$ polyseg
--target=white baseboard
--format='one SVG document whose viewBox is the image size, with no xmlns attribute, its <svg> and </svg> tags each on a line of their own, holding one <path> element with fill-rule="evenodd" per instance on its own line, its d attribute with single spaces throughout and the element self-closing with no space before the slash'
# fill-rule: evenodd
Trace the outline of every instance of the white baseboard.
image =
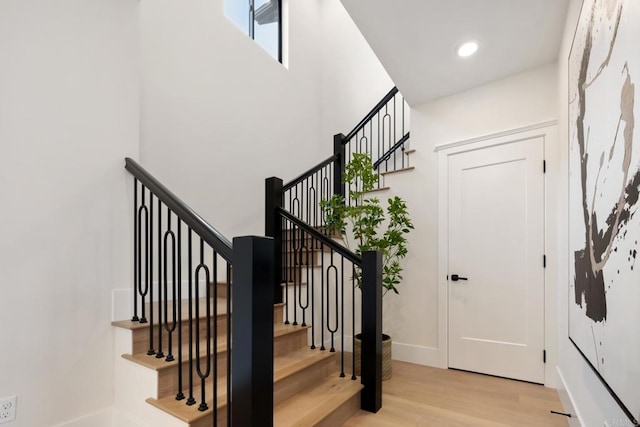
<svg viewBox="0 0 640 427">
<path fill-rule="evenodd" d="M 439 364 L 439 359 L 440 355 L 438 349 L 430 347 L 412 345 L 408 344 L 392 342 L 392 359 L 394 360 L 422 365 L 442 368 Z M 351 335 L 345 335 L 344 351 L 349 352 L 353 351 Z M 325 341 L 324 342 L 325 348 L 329 349 L 331 345 L 331 341 L 325 337 Z M 337 351 L 340 351 L 340 346 L 339 335 L 338 335 L 335 343 Z M 322 341 L 316 340 L 316 345 L 319 346 Z"/>
<path fill-rule="evenodd" d="M 440 353 L 437 348 L 393 342 L 392 347 L 392 359 L 395 360 L 422 365 L 442 368 L 439 363 Z"/>
<path fill-rule="evenodd" d="M 113 427 L 148 427 L 148 425 L 132 416 L 121 411 L 114 409 L 113 414 Z"/>
<path fill-rule="evenodd" d="M 92 414 L 88 415 L 69 421 L 53 426 L 54 427 L 115 427 L 112 408 L 107 408 Z"/>
<path fill-rule="evenodd" d="M 557 367 L 556 371 L 557 373 L 557 382 L 556 380 L 557 389 L 556 389 L 564 410 L 564 412 L 571 414 L 572 416 L 569 420 L 569 427 L 583 427 L 581 421 L 581 417 L 577 409 L 574 404 L 574 400 L 561 372 L 560 367 Z"/>
</svg>

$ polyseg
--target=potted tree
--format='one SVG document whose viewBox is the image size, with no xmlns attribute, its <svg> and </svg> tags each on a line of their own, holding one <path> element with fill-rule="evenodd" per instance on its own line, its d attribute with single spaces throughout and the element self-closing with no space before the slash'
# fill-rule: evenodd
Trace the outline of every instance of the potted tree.
<svg viewBox="0 0 640 427">
<path fill-rule="evenodd" d="M 414 227 L 409 216 L 406 201 L 396 196 L 388 199 L 386 210 L 382 207 L 379 198 L 366 196 L 373 189 L 378 181 L 378 174 L 374 172 L 370 156 L 365 153 L 355 153 L 350 162 L 346 165 L 343 180 L 348 190 L 350 203 L 346 203 L 343 196 L 335 195 L 321 203 L 326 219 L 326 228 L 329 233 L 339 234 L 349 248 L 359 255 L 368 250 L 377 250 L 383 254 L 383 296 L 390 292 L 399 293 L 397 287 L 401 282 L 403 268 L 400 261 L 407 256 L 407 235 Z M 383 338 L 383 379 L 391 378 L 391 337 L 385 334 Z M 354 352 L 356 352 L 356 376 L 360 367 L 360 340 L 356 334 Z M 361 271 L 356 268 L 356 286 L 361 287 Z"/>
</svg>

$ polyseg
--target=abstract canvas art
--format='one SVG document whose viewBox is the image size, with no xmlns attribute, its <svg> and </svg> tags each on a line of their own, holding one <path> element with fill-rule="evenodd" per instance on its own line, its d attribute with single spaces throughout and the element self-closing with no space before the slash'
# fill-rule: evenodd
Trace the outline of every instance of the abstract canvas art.
<svg viewBox="0 0 640 427">
<path fill-rule="evenodd" d="M 570 254 L 569 337 L 600 378 L 631 421 L 640 420 L 640 261 L 640 201 L 640 108 L 635 97 L 640 83 L 640 0 L 584 0 L 569 59 L 569 240 Z"/>
</svg>

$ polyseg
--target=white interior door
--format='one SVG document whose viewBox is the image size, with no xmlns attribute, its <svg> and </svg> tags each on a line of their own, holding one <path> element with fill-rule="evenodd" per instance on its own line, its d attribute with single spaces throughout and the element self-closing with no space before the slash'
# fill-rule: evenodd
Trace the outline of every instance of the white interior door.
<svg viewBox="0 0 640 427">
<path fill-rule="evenodd" d="M 539 383 L 544 383 L 543 351 L 544 347 L 544 210 L 543 137 L 537 137 L 455 154 L 448 156 L 449 193 L 448 214 L 448 235 L 449 367 Z M 454 281 L 454 274 L 466 279 Z"/>
</svg>

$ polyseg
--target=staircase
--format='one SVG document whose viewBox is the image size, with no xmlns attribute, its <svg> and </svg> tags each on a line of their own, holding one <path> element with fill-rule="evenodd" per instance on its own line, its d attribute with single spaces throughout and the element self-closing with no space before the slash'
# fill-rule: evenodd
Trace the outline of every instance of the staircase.
<svg viewBox="0 0 640 427">
<path fill-rule="evenodd" d="M 115 424 L 120 427 L 251 426 L 339 426 L 361 408 L 375 413 L 381 406 L 381 258 L 379 253 L 352 254 L 342 243 L 326 233 L 320 200 L 334 194 L 346 194 L 341 175 L 353 153 L 366 151 L 377 160 L 373 166 L 380 176 L 377 192 L 389 189 L 383 184 L 388 175 L 410 171 L 408 143 L 409 133 L 405 131 L 404 101 L 394 88 L 346 137 L 341 134 L 334 137 L 334 155 L 286 185 L 276 177 L 266 180 L 266 235 L 272 238 L 239 237 L 231 243 L 134 161 L 127 158 L 126 169 L 134 175 L 134 275 L 132 319 L 113 321 L 115 340 Z M 356 332 L 362 332 L 362 377 L 356 377 L 356 360 L 352 352 Z M 362 271 L 362 293 L 356 293 L 355 270 Z M 373 121 L 380 125 L 374 132 Z"/>
</svg>

